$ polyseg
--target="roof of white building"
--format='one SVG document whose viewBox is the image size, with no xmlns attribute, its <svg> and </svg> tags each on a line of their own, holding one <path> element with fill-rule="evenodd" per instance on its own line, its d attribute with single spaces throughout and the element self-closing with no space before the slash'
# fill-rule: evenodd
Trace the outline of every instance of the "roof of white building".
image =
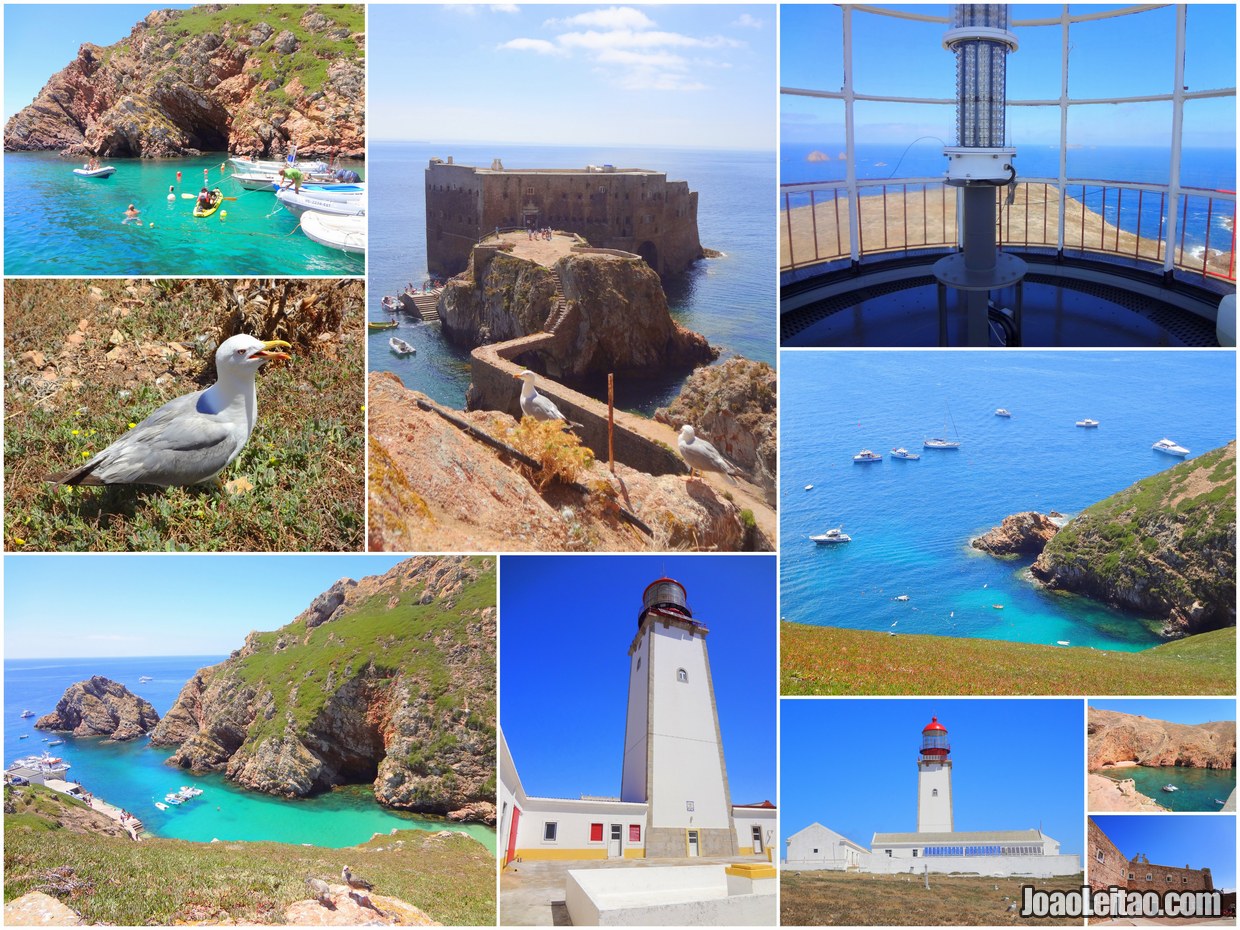
<svg viewBox="0 0 1240 930">
<path fill-rule="evenodd" d="M 805 834 L 816 835 L 820 836 L 825 835 L 832 837 L 845 844 L 861 852 L 869 852 L 865 847 L 831 829 L 826 827 L 819 823 L 815 822 L 786 838 L 785 842 L 789 843 Z"/>
<path fill-rule="evenodd" d="M 905 844 L 928 844 L 951 843 L 978 844 L 1012 842 L 1038 842 L 1050 839 L 1036 829 L 1026 830 L 994 831 L 904 833 L 875 833 L 871 846 L 881 846 Z"/>
</svg>

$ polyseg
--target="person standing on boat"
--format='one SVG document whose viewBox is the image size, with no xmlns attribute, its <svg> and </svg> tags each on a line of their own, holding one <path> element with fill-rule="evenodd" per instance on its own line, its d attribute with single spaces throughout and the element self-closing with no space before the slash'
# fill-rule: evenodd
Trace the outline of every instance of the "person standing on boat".
<svg viewBox="0 0 1240 930">
<path fill-rule="evenodd" d="M 278 173 L 282 180 L 280 184 L 280 189 L 283 190 L 291 183 L 295 193 L 300 193 L 300 184 L 303 177 L 302 173 L 299 169 L 291 167 L 279 169 Z"/>
</svg>

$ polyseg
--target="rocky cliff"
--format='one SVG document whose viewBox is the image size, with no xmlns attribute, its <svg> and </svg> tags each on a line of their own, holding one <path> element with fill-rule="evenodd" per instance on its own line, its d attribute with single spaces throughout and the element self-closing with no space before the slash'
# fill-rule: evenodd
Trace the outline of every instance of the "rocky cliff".
<svg viewBox="0 0 1240 930">
<path fill-rule="evenodd" d="M 284 154 L 295 144 L 301 158 L 365 157 L 364 13 L 361 5 L 235 5 L 205 5 L 186 10 L 155 10 L 135 26 L 128 37 L 110 46 L 82 45 L 76 58 L 51 78 L 33 102 L 9 119 L 4 132 L 5 150 L 62 150 L 73 155 L 92 154 L 104 157 L 154 157 L 194 155 L 221 150 L 264 157 Z"/>
<path fill-rule="evenodd" d="M 1000 557 L 1011 557 L 1040 554 L 1048 542 L 1059 532 L 1059 525 L 1049 516 L 1034 512 L 1023 512 L 1005 517 L 1001 524 L 971 541 L 972 547 Z"/>
<path fill-rule="evenodd" d="M 178 747 L 168 763 L 198 771 L 220 771 L 247 788 L 285 796 L 304 796 L 345 784 L 373 784 L 377 801 L 394 808 L 494 822 L 496 569 L 491 559 L 429 557 L 406 560 L 383 575 L 337 582 L 289 624 L 271 632 L 254 632 L 226 662 L 199 671 L 183 688 L 176 703 L 150 737 L 153 745 Z"/>
<path fill-rule="evenodd" d="M 1087 779 L 1088 810 L 1092 812 L 1166 812 L 1165 808 L 1154 800 L 1138 791 L 1133 779 L 1114 779 L 1101 775 L 1090 773 Z"/>
<path fill-rule="evenodd" d="M 775 371 L 768 364 L 736 357 L 717 365 L 697 369 L 687 380 L 679 395 L 668 407 L 656 410 L 654 418 L 679 430 L 683 425 L 690 424 L 764 491 L 768 503 L 774 505 L 777 465 L 777 384 Z"/>
<path fill-rule="evenodd" d="M 1122 763 L 1134 763 L 1144 766 L 1185 766 L 1202 768 L 1233 769 L 1236 762 L 1236 722 L 1232 720 L 1190 725 L 1180 724 L 1090 707 L 1088 714 L 1088 767 L 1091 771 Z"/>
<path fill-rule="evenodd" d="M 139 737 L 156 726 L 161 718 L 150 703 L 129 691 L 125 686 L 101 676 L 94 676 L 89 679 L 71 685 L 58 702 L 54 711 L 39 718 L 34 725 L 38 729 L 68 732 L 81 737 L 103 736 L 110 740 L 125 741 Z"/>
<path fill-rule="evenodd" d="M 683 328 L 672 319 L 658 275 L 642 259 L 590 253 L 569 255 L 557 261 L 553 271 L 537 262 L 499 252 L 492 256 L 477 251 L 467 271 L 450 280 L 440 297 L 439 310 L 445 336 L 457 344 L 469 347 L 510 340 L 551 329 L 559 336 L 553 347 L 540 350 L 539 368 L 551 377 L 571 383 L 613 372 L 637 375 L 688 368 L 718 356 L 703 336 Z M 554 319 L 558 293 L 566 303 Z"/>
<path fill-rule="evenodd" d="M 1031 568 L 1032 574 L 1050 588 L 1075 592 L 1164 620 L 1163 634 L 1176 637 L 1236 624 L 1236 447 L 1234 442 L 1143 480 L 1085 510 L 1065 526 L 1046 547 Z"/>
</svg>

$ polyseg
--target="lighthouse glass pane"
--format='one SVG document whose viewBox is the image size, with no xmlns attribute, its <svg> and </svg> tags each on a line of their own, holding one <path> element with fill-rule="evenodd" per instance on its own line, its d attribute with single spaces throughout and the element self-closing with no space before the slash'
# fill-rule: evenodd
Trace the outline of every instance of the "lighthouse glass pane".
<svg viewBox="0 0 1240 930">
<path fill-rule="evenodd" d="M 1081 105 L 1070 107 L 1068 115 L 1067 170 L 1068 177 L 1092 180 L 1118 180 L 1156 184 L 1169 183 L 1170 138 L 1172 123 L 1172 107 L 1170 102 L 1130 103 L 1121 107 L 1109 105 Z M 1026 161 L 1023 172 L 1030 174 L 1030 164 Z"/>
<path fill-rule="evenodd" d="M 824 4 L 785 5 L 780 8 L 781 36 L 781 86 L 839 91 L 843 84 L 842 26 L 843 14 L 837 6 Z"/>
<path fill-rule="evenodd" d="M 1188 7 L 1186 21 L 1186 52 L 1184 70 L 1185 84 L 1192 90 L 1214 89 L 1234 86 L 1236 71 L 1236 6 L 1230 3 L 1207 7 L 1195 4 Z M 1235 104 L 1232 97 L 1233 114 Z"/>
<path fill-rule="evenodd" d="M 954 98 L 956 93 L 955 74 L 955 55 L 942 47 L 942 39 L 949 27 L 947 23 L 927 23 L 865 13 L 853 13 L 853 60 L 856 92 L 875 95 Z M 935 15 L 934 8 L 918 7 L 917 12 Z"/>
<path fill-rule="evenodd" d="M 1235 98 L 1186 101 L 1183 113 L 1183 143 L 1180 182 L 1184 186 L 1209 189 L 1235 190 L 1235 153 L 1234 149 L 1236 106 Z M 1215 203 L 1215 212 L 1225 211 L 1228 237 L 1226 247 L 1230 248 L 1230 222 L 1233 203 Z M 1216 240 L 1212 235 L 1212 248 Z"/>
<path fill-rule="evenodd" d="M 1148 95 L 1171 92 L 1174 78 L 1175 20 L 1174 9 L 1168 6 L 1158 10 L 1070 25 L 1069 95 L 1072 99 Z M 1099 9 L 1074 7 L 1073 13 Z"/>
</svg>

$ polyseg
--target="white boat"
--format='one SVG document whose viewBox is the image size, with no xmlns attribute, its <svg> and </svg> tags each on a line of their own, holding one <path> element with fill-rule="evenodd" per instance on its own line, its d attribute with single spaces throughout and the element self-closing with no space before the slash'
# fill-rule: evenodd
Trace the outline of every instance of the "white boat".
<svg viewBox="0 0 1240 930">
<path fill-rule="evenodd" d="M 1178 457 L 1186 457 L 1190 452 L 1190 450 L 1177 444 L 1168 438 L 1163 438 L 1152 445 L 1152 449 L 1167 454 Z"/>
<path fill-rule="evenodd" d="M 192 797 L 196 797 L 202 794 L 203 790 L 199 788 L 191 786 L 181 786 L 180 791 L 181 796 L 187 798 Z"/>
<path fill-rule="evenodd" d="M 923 443 L 924 448 L 933 449 L 959 449 L 960 445 L 960 441 L 954 441 L 941 438 L 926 438 Z"/>
<path fill-rule="evenodd" d="M 896 601 L 903 602 L 908 602 L 911 598 L 907 595 L 902 595 L 892 598 Z"/>
<path fill-rule="evenodd" d="M 815 485 L 809 484 L 807 484 L 804 489 L 805 491 L 809 491 L 813 489 Z"/>
<path fill-rule="evenodd" d="M 366 250 L 367 236 L 367 224 L 365 216 L 338 216 L 325 214 L 314 211 L 307 211 L 301 215 L 301 227 L 306 236 L 319 244 L 351 253 L 364 254 Z"/>
<path fill-rule="evenodd" d="M 891 449 L 891 456 L 894 458 L 908 460 L 919 460 L 921 456 L 915 453 L 911 453 L 906 449 L 902 447 Z"/>
<path fill-rule="evenodd" d="M 54 740 L 49 742 L 49 747 L 63 745 L 65 741 L 63 740 Z"/>
<path fill-rule="evenodd" d="M 326 199 L 343 200 L 353 200 L 366 197 L 366 182 L 333 182 L 329 183 L 313 182 L 303 182 L 300 188 L 302 193 L 310 192 L 316 196 Z M 286 186 L 286 190 L 292 189 Z"/>
<path fill-rule="evenodd" d="M 299 162 L 294 159 L 274 160 L 265 160 L 251 159 L 244 157 L 230 157 L 229 162 L 235 170 L 243 170 L 248 173 L 266 172 L 274 173 L 281 169 L 293 167 L 307 173 L 317 173 L 324 174 L 330 171 L 329 165 L 321 161 L 309 163 Z"/>
<path fill-rule="evenodd" d="M 309 210 L 323 213 L 348 216 L 366 215 L 366 202 L 364 194 L 338 198 L 323 196 L 318 192 L 307 191 L 304 187 L 300 193 L 290 189 L 277 191 L 275 196 L 285 208 L 296 215 L 300 215 Z"/>
<path fill-rule="evenodd" d="M 19 739 L 27 739 L 29 738 L 29 734 L 21 734 L 20 736 L 19 734 Z"/>
<path fill-rule="evenodd" d="M 995 416 L 1009 418 L 1013 415 L 1005 408 L 999 408 L 995 410 Z"/>
<path fill-rule="evenodd" d="M 111 176 L 117 169 L 112 166 L 104 166 L 93 169 L 89 169 L 85 167 L 72 169 L 74 174 L 82 177 L 95 178 L 106 178 Z"/>
<path fill-rule="evenodd" d="M 1161 790 L 1168 793 L 1178 791 L 1178 787 L 1170 784 L 1162 786 Z"/>
<path fill-rule="evenodd" d="M 882 462 L 882 456 L 875 453 L 868 449 L 864 449 L 853 457 L 853 461 L 857 463 Z"/>
<path fill-rule="evenodd" d="M 851 541 L 851 537 L 842 532 L 842 528 L 830 529 L 825 533 L 808 537 L 818 545 L 823 545 L 843 543 L 847 543 Z"/>
<path fill-rule="evenodd" d="M 1095 428 L 1100 425 L 1098 421 L 1087 418 L 1074 423 L 1077 427 L 1090 428 Z"/>
<path fill-rule="evenodd" d="M 416 348 L 406 341 L 397 337 L 391 337 L 389 340 L 389 345 L 392 352 L 400 356 L 416 355 Z"/>
<path fill-rule="evenodd" d="M 24 719 L 25 718 L 30 718 L 36 716 L 34 712 L 28 709 L 26 709 L 21 713 L 20 717 Z"/>
<path fill-rule="evenodd" d="M 139 682 L 143 683 L 152 681 L 154 679 L 150 676 L 146 676 L 144 675 L 139 677 Z"/>
<path fill-rule="evenodd" d="M 1060 640 L 1062 641 L 1056 641 L 1056 644 L 1060 646 L 1068 646 L 1070 645 L 1070 641 L 1066 641 Z"/>
<path fill-rule="evenodd" d="M 157 801 L 154 805 L 161 810 L 167 810 L 168 806 L 166 803 Z"/>
</svg>

